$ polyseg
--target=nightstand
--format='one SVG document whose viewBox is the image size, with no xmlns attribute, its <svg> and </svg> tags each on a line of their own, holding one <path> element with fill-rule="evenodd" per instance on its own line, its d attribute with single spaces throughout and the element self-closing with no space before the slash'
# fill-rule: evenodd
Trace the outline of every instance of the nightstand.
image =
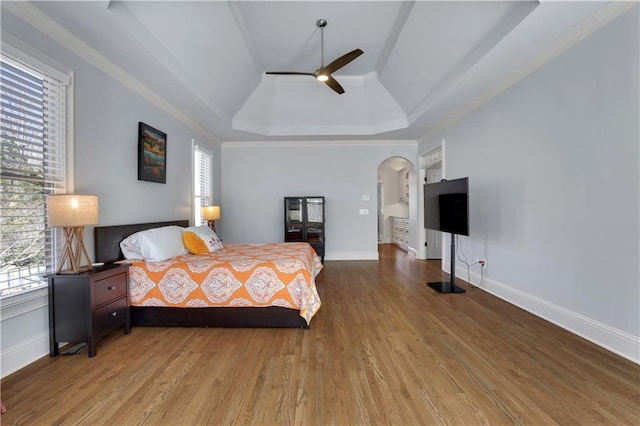
<svg viewBox="0 0 640 426">
<path fill-rule="evenodd" d="M 79 274 L 56 274 L 48 275 L 49 301 L 49 315 L 50 357 L 59 355 L 59 342 L 86 342 L 88 349 L 88 357 L 96 356 L 96 346 L 97 340 L 117 328 L 124 327 L 125 334 L 129 334 L 131 328 L 128 291 L 128 265 L 107 264 L 103 266 L 96 266 L 93 270 Z"/>
</svg>

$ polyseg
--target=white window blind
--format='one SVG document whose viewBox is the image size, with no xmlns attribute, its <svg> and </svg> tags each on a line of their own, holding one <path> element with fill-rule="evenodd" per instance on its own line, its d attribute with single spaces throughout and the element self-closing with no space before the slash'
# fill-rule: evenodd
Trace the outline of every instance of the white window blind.
<svg viewBox="0 0 640 426">
<path fill-rule="evenodd" d="M 66 89 L 63 82 L 45 75 L 33 68 L 2 55 L 0 59 L 0 88 L 1 98 L 0 121 L 2 137 L 0 168 L 0 205 L 1 209 L 0 226 L 0 297 L 11 295 L 45 285 L 44 274 L 53 270 L 56 257 L 56 234 L 46 226 L 45 195 L 66 191 L 66 134 Z"/>
<path fill-rule="evenodd" d="M 212 153 L 204 149 L 195 143 L 193 151 L 194 155 L 193 159 L 194 165 L 194 202 L 195 224 L 199 225 L 203 224 L 201 207 L 211 205 L 212 197 L 212 164 L 213 160 Z"/>
</svg>

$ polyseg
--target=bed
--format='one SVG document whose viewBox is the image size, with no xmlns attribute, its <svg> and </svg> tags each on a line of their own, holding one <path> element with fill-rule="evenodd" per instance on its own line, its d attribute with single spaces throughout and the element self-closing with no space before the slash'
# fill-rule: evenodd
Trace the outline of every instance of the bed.
<svg viewBox="0 0 640 426">
<path fill-rule="evenodd" d="M 133 326 L 253 327 L 308 328 L 312 317 L 320 307 L 320 300 L 315 287 L 315 277 L 323 266 L 311 246 L 305 243 L 274 243 L 270 244 L 225 244 L 223 249 L 203 256 L 187 254 L 161 262 L 130 261 L 129 273 L 130 279 L 131 320 Z M 162 222 L 98 227 L 94 227 L 95 261 L 107 263 L 124 260 L 119 243 L 129 236 L 138 232 L 168 226 L 188 227 L 188 221 L 168 221 Z M 188 289 L 177 289 L 177 293 L 190 293 L 190 299 L 168 295 L 149 282 L 161 280 L 167 274 L 190 274 Z M 212 273 L 228 276 L 233 273 L 234 277 L 227 279 L 218 279 L 216 287 L 226 287 L 225 301 L 210 293 Z M 249 276 L 253 277 L 252 288 L 246 288 Z M 301 282 L 306 280 L 308 289 L 304 289 Z M 198 288 L 194 288 L 194 281 L 200 281 Z M 269 280 L 277 276 L 276 285 Z M 241 288 L 237 283 L 246 279 Z M 209 277 L 208 285 L 203 277 Z M 210 267 L 216 270 L 209 274 Z M 295 286 L 294 292 L 287 290 Z M 174 283 L 173 288 L 182 286 Z"/>
</svg>

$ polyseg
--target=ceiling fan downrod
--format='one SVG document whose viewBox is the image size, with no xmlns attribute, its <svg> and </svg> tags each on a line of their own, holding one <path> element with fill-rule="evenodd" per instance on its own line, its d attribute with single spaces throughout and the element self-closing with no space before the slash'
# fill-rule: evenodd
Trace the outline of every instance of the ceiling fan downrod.
<svg viewBox="0 0 640 426">
<path fill-rule="evenodd" d="M 321 18 L 316 21 L 316 27 L 320 28 L 321 36 L 321 65 L 320 69 L 324 68 L 324 35 L 323 31 L 324 27 L 328 24 L 326 19 Z M 328 80 L 328 74 L 320 73 L 316 76 L 317 80 L 324 82 Z"/>
</svg>

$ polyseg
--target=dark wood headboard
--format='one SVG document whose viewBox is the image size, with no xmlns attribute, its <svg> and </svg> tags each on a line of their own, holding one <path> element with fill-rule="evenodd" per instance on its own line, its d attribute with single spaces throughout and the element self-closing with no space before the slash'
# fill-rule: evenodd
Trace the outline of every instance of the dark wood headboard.
<svg viewBox="0 0 640 426">
<path fill-rule="evenodd" d="M 189 226 L 189 220 L 187 220 L 147 223 L 98 227 L 94 227 L 95 262 L 102 262 L 107 263 L 116 261 L 124 258 L 120 248 L 120 242 L 128 236 L 140 231 L 165 226 L 175 225 L 185 227 Z"/>
</svg>

